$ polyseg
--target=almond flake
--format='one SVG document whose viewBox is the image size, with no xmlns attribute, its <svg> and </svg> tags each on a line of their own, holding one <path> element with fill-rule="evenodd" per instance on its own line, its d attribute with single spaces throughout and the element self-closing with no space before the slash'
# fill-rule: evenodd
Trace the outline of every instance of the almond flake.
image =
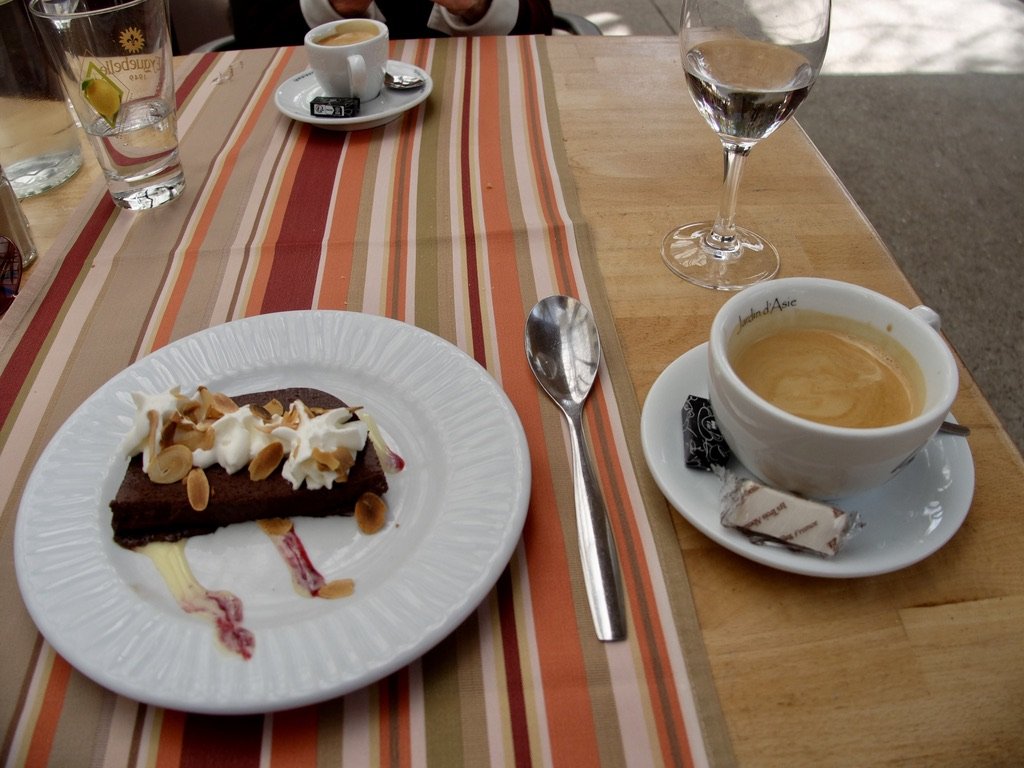
<svg viewBox="0 0 1024 768">
<path fill-rule="evenodd" d="M 333 453 L 325 451 L 320 448 L 313 448 L 312 453 L 312 457 L 317 464 L 319 469 L 323 471 L 335 471 L 338 467 L 340 463 L 338 459 Z"/>
<path fill-rule="evenodd" d="M 293 524 L 291 520 L 287 518 L 270 518 L 268 519 L 262 519 L 257 521 L 259 526 L 267 535 L 274 536 L 283 536 L 293 529 Z"/>
<path fill-rule="evenodd" d="M 339 447 L 333 455 L 337 458 L 338 464 L 335 470 L 335 474 L 337 479 L 342 482 L 347 481 L 348 477 L 349 471 L 355 462 L 350 450 L 344 447 Z"/>
<path fill-rule="evenodd" d="M 359 530 L 363 533 L 369 535 L 375 534 L 383 528 L 386 522 L 387 506 L 381 497 L 371 492 L 365 492 L 355 504 L 354 514 Z"/>
<path fill-rule="evenodd" d="M 198 467 L 190 470 L 186 478 L 186 486 L 188 499 L 191 507 L 197 511 L 204 511 L 208 505 L 210 496 L 210 488 L 208 479 L 204 470 Z"/>
<path fill-rule="evenodd" d="M 258 418 L 265 423 L 270 422 L 273 418 L 272 414 L 263 406 L 256 404 L 250 406 L 251 412 Z"/>
<path fill-rule="evenodd" d="M 205 419 L 217 419 L 224 415 L 235 412 L 240 409 L 237 404 L 228 396 L 219 392 L 214 392 L 201 385 L 198 389 L 201 401 L 205 407 Z"/>
<path fill-rule="evenodd" d="M 164 484 L 175 483 L 185 478 L 192 468 L 192 451 L 182 445 L 172 445 L 160 451 L 155 457 L 151 457 L 147 474 L 153 483 Z"/>
<path fill-rule="evenodd" d="M 355 583 L 352 579 L 337 579 L 326 583 L 316 591 L 316 596 L 325 599 L 336 599 L 350 596 L 354 593 Z"/>
<path fill-rule="evenodd" d="M 259 451 L 255 457 L 250 461 L 249 468 L 250 479 L 254 481 L 264 480 L 272 474 L 280 463 L 284 455 L 284 446 L 279 442 L 272 442 Z"/>
</svg>

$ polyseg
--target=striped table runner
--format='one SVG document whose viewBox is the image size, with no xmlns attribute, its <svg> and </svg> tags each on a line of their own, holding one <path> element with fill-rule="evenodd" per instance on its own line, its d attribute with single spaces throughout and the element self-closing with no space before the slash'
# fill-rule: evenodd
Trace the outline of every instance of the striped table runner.
<svg viewBox="0 0 1024 768">
<path fill-rule="evenodd" d="M 0 717 L 3 765 L 110 766 L 702 765 L 730 763 L 731 753 L 707 665 L 670 513 L 647 476 L 639 449 L 638 412 L 563 152 L 544 37 L 395 42 L 392 55 L 431 71 L 436 87 L 428 101 L 384 128 L 347 134 L 315 130 L 281 116 L 272 102 L 277 84 L 306 67 L 301 48 L 190 56 L 177 61 L 181 148 L 188 186 L 184 199 L 152 212 L 132 214 L 114 208 L 101 185 L 93 189 L 0 325 L 3 369 L 0 380 L 3 624 Z M 303 709 L 256 716 L 222 718 L 162 710 L 118 697 L 78 674 L 39 637 L 17 593 L 12 562 L 13 523 L 25 478 L 48 439 L 74 408 L 114 373 L 173 339 L 236 317 L 300 308 L 345 309 L 394 317 L 427 329 L 462 347 L 501 382 L 523 421 L 532 455 L 533 493 L 524 535 L 509 567 L 476 614 L 413 665 L 354 694 Z M 567 440 L 560 415 L 535 384 L 522 352 L 524 319 L 537 299 L 554 292 L 575 295 L 595 309 L 606 350 L 602 376 L 587 410 L 590 431 L 622 561 L 630 624 L 628 642 L 603 644 L 595 640 L 578 562 Z"/>
</svg>

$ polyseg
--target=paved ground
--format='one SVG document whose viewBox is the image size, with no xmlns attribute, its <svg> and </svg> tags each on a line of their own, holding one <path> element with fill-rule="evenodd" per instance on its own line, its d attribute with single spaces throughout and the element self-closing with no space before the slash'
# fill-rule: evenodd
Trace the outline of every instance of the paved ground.
<svg viewBox="0 0 1024 768">
<path fill-rule="evenodd" d="M 833 0 L 832 34 L 824 72 L 796 116 L 867 215 L 922 298 L 942 315 L 944 329 L 1020 449 L 1024 451 L 1024 146 L 1024 7 L 1022 0 L 974 0 L 968 5 L 948 0 Z M 598 24 L 606 35 L 674 35 L 679 15 L 679 0 L 554 0 L 559 10 L 581 14 Z"/>
</svg>

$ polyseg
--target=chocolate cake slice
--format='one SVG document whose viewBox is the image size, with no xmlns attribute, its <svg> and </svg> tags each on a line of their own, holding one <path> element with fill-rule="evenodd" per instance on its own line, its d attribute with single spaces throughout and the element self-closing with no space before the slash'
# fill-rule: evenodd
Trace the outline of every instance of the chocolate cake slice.
<svg viewBox="0 0 1024 768">
<path fill-rule="evenodd" d="M 198 511 L 190 504 L 185 483 L 158 484 L 152 481 L 142 469 L 142 457 L 138 454 L 131 459 L 124 479 L 111 505 L 114 540 L 122 546 L 132 548 L 156 541 L 174 541 L 187 537 L 209 533 L 224 525 L 261 519 L 303 516 L 316 517 L 353 514 L 356 501 L 366 492 L 384 495 L 388 486 L 379 458 L 371 441 L 367 440 L 365 447 L 359 451 L 345 481 L 334 483 L 332 488 L 310 489 L 303 485 L 296 489 L 282 476 L 280 466 L 265 480 L 253 481 L 244 469 L 230 475 L 217 464 L 205 470 L 210 490 L 209 501 L 205 509 Z M 275 398 L 286 406 L 298 399 L 309 407 L 330 409 L 344 407 L 345 403 L 322 391 L 302 387 L 232 396 L 237 405 L 262 405 Z"/>
</svg>

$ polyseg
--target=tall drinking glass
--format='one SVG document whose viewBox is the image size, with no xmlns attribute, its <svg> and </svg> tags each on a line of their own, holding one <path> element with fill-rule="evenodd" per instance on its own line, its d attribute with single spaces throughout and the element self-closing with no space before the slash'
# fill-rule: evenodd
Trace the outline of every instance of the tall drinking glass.
<svg viewBox="0 0 1024 768">
<path fill-rule="evenodd" d="M 683 225 L 671 230 L 662 243 L 662 259 L 674 273 L 695 284 L 721 290 L 738 290 L 776 275 L 780 258 L 774 246 L 759 234 L 735 224 L 736 205 L 743 165 L 753 146 L 783 124 L 802 102 L 817 77 L 826 52 L 830 20 L 830 0 L 683 0 L 679 35 L 682 63 L 689 91 L 701 115 L 718 134 L 724 149 L 725 179 L 716 220 Z"/>
<path fill-rule="evenodd" d="M 171 44 L 167 0 L 31 0 L 30 9 L 71 101 L 105 175 L 110 193 L 116 205 L 133 210 L 149 209 L 176 199 L 186 186 L 178 154 Z"/>
</svg>

